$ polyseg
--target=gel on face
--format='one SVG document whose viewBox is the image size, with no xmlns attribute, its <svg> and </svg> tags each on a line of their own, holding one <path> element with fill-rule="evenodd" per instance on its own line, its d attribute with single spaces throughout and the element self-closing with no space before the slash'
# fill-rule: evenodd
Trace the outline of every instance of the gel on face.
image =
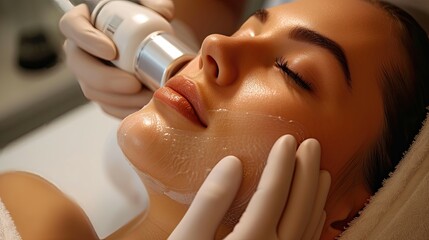
<svg viewBox="0 0 429 240">
<path fill-rule="evenodd" d="M 226 109 L 209 110 L 210 120 L 222 124 L 211 125 L 203 131 L 190 131 L 169 127 L 160 116 L 152 111 L 137 112 L 129 117 L 123 122 L 118 135 L 119 143 L 128 159 L 134 166 L 147 187 L 177 202 L 184 204 L 190 204 L 197 191 L 213 167 L 225 156 L 233 155 L 239 158 L 243 164 L 243 178 L 240 190 L 231 210 L 231 216 L 238 216 L 245 207 L 256 188 L 263 170 L 269 151 L 276 140 L 284 134 L 293 134 L 299 143 L 305 139 L 303 130 L 299 123 L 282 117 L 249 112 L 233 112 Z"/>
</svg>

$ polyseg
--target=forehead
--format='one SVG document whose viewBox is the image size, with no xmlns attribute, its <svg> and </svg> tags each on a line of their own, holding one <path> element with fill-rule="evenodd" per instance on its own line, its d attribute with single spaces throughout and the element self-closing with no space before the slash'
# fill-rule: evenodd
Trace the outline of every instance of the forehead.
<svg viewBox="0 0 429 240">
<path fill-rule="evenodd" d="M 365 77 L 363 73 L 371 74 L 380 69 L 379 64 L 396 58 L 398 42 L 394 29 L 397 29 L 389 16 L 381 8 L 366 0 L 298 0 L 288 4 L 284 4 L 274 8 L 270 9 L 270 22 L 266 23 L 277 29 L 281 28 L 288 29 L 294 26 L 302 26 L 313 30 L 331 39 L 339 44 L 344 51 L 348 60 L 352 73 L 352 77 L 357 72 L 361 72 L 359 77 Z M 364 69 L 366 71 L 356 71 Z"/>
<path fill-rule="evenodd" d="M 333 28 L 344 28 L 352 26 L 356 29 L 346 29 L 351 32 L 363 30 L 366 32 L 371 32 L 382 27 L 384 27 L 387 22 L 388 18 L 382 9 L 368 0 L 297 0 L 290 3 L 281 5 L 272 9 L 273 13 L 277 14 L 281 17 L 283 17 L 283 21 L 287 21 L 285 17 L 297 24 L 312 24 L 313 26 Z"/>
<path fill-rule="evenodd" d="M 390 18 L 381 8 L 366 0 L 298 0 L 291 3 L 281 5 L 270 10 L 277 20 L 275 24 L 286 25 L 300 25 L 312 29 L 337 41 L 346 43 L 353 40 L 360 41 L 369 38 L 376 40 L 386 40 L 391 33 L 393 20 L 392 22 Z"/>
</svg>

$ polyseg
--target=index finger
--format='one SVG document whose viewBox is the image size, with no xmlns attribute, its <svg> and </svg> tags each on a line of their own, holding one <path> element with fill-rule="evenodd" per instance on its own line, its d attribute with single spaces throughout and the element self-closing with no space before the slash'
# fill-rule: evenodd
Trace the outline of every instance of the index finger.
<svg viewBox="0 0 429 240">
<path fill-rule="evenodd" d="M 264 169 L 256 191 L 252 197 L 243 215 L 231 234 L 228 237 L 228 239 L 273 239 L 277 236 L 267 236 L 267 234 L 277 235 L 277 226 L 288 196 L 294 170 L 296 148 L 297 144 L 295 138 L 290 135 L 286 135 L 279 138 L 274 145 L 268 157 L 267 163 Z"/>
<path fill-rule="evenodd" d="M 314 139 L 307 139 L 299 145 L 296 155 L 297 158 L 296 163 L 295 174 L 293 179 L 293 183 L 290 195 L 279 226 L 278 232 L 281 239 L 301 239 L 307 226 L 311 219 L 311 213 L 316 195 L 319 180 L 320 158 L 321 151 L 319 142 Z"/>
</svg>

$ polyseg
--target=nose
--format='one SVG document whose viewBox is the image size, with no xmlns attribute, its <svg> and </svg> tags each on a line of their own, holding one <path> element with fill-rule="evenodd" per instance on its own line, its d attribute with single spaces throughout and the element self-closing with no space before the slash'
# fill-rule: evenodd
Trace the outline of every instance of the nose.
<svg viewBox="0 0 429 240">
<path fill-rule="evenodd" d="M 201 53 L 200 65 L 207 80 L 215 82 L 218 86 L 227 86 L 232 84 L 235 82 L 243 67 L 250 67 L 243 62 L 244 59 L 252 49 L 252 41 L 255 41 L 249 37 L 232 37 L 216 34 L 212 34 L 205 38 L 202 44 Z"/>
</svg>

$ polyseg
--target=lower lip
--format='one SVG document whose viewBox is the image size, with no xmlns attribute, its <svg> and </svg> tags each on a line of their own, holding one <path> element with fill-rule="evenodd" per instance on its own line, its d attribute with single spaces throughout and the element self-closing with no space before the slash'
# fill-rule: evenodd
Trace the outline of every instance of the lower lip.
<svg viewBox="0 0 429 240">
<path fill-rule="evenodd" d="M 201 126 L 205 127 L 204 126 L 199 119 L 195 111 L 189 101 L 184 97 L 172 89 L 168 87 L 162 87 L 155 91 L 153 97 L 158 100 L 169 106 L 175 110 L 190 121 L 197 125 Z"/>
</svg>

